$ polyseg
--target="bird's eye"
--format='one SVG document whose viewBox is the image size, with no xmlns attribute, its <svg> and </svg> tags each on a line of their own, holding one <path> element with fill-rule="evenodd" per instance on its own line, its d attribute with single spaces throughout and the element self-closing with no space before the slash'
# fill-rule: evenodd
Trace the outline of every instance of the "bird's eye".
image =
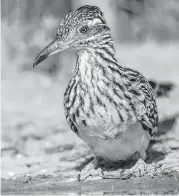
<svg viewBox="0 0 179 196">
<path fill-rule="evenodd" d="M 80 29 L 80 33 L 85 34 L 88 30 L 88 26 L 86 26 L 88 25 L 84 26 Z"/>
</svg>

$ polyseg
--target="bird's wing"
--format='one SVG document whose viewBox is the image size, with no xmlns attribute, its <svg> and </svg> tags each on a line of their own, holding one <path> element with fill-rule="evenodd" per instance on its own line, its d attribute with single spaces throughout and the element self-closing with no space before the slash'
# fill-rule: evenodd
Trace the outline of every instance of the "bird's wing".
<svg viewBox="0 0 179 196">
<path fill-rule="evenodd" d="M 78 130 L 76 126 L 69 116 L 70 115 L 66 115 L 66 118 L 67 122 L 71 128 L 73 132 L 77 134 L 78 136 L 79 134 Z"/>
<path fill-rule="evenodd" d="M 130 92 L 131 96 L 130 103 L 134 110 L 139 121 L 141 122 L 143 127 L 149 134 L 152 137 L 157 130 L 158 124 L 158 115 L 154 92 L 152 88 L 148 82 L 143 75 L 136 71 L 129 69 L 128 68 L 127 74 L 128 80 L 129 78 L 128 88 L 128 92 Z"/>
</svg>

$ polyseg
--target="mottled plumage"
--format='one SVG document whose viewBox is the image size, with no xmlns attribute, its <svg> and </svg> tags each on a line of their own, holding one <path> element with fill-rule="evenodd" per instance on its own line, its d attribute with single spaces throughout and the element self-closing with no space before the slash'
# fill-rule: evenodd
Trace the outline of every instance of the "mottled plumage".
<svg viewBox="0 0 179 196">
<path fill-rule="evenodd" d="M 50 55 L 61 51 L 68 48 L 75 49 L 77 56 L 77 60 L 74 74 L 66 90 L 64 97 L 64 105 L 66 118 L 72 130 L 90 146 L 95 155 L 112 160 L 125 160 L 133 154 L 138 152 L 144 160 L 146 156 L 145 152 L 153 135 L 157 131 L 158 121 L 157 107 L 156 104 L 153 89 L 143 75 L 136 71 L 119 65 L 115 57 L 115 51 L 109 27 L 107 25 L 102 12 L 98 7 L 88 5 L 79 8 L 66 16 L 61 23 L 53 42 L 42 51 L 36 58 L 34 62 L 34 66 L 39 63 Z"/>
</svg>

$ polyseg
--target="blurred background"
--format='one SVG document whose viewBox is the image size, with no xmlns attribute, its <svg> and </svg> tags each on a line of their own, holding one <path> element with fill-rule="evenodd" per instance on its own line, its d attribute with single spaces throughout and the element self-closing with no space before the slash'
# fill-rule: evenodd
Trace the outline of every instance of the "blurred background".
<svg viewBox="0 0 179 196">
<path fill-rule="evenodd" d="M 169 95 L 157 99 L 157 103 L 159 108 L 160 126 L 160 130 L 158 142 L 154 146 L 158 151 L 162 152 L 163 158 L 155 160 L 175 164 L 179 159 L 179 87 L 179 0 L 173 0 L 89 0 L 1 0 L 1 86 L 2 90 L 1 101 L 2 106 L 1 133 L 2 177 L 7 178 L 14 178 L 20 175 L 28 174 L 35 175 L 43 173 L 48 174 L 57 174 L 62 171 L 75 167 L 88 154 L 88 149 L 82 141 L 71 131 L 66 122 L 63 107 L 63 95 L 66 87 L 73 73 L 75 64 L 75 55 L 73 52 L 65 51 L 46 60 L 35 69 L 32 68 L 33 61 L 36 56 L 53 38 L 62 19 L 71 11 L 82 5 L 90 4 L 99 6 L 103 12 L 111 30 L 114 41 L 118 59 L 120 64 L 136 69 L 144 74 L 146 78 L 155 80 L 162 83 L 171 82 L 174 86 Z"/>
</svg>

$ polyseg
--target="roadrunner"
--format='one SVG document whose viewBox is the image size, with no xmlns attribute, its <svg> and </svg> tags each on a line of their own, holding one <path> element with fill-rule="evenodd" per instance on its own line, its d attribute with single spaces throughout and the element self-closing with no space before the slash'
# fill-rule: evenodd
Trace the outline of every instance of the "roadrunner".
<svg viewBox="0 0 179 196">
<path fill-rule="evenodd" d="M 95 172 L 100 159 L 113 162 L 126 160 L 137 153 L 139 156 L 139 160 L 136 164 L 146 164 L 142 160 L 146 159 L 146 152 L 153 134 L 157 131 L 158 121 L 158 116 L 156 103 L 153 89 L 143 75 L 137 71 L 119 65 L 115 57 L 115 51 L 110 30 L 107 24 L 102 11 L 98 7 L 87 5 L 81 7 L 67 15 L 62 21 L 52 42 L 38 54 L 34 61 L 34 67 L 49 56 L 66 49 L 72 49 L 76 51 L 77 57 L 77 61 L 73 77 L 69 83 L 64 96 L 64 108 L 67 121 L 73 131 L 83 140 L 87 143 L 93 152 L 95 157 L 92 163 L 86 166 L 82 172 L 81 176 L 86 175 L 93 168 Z"/>
</svg>

